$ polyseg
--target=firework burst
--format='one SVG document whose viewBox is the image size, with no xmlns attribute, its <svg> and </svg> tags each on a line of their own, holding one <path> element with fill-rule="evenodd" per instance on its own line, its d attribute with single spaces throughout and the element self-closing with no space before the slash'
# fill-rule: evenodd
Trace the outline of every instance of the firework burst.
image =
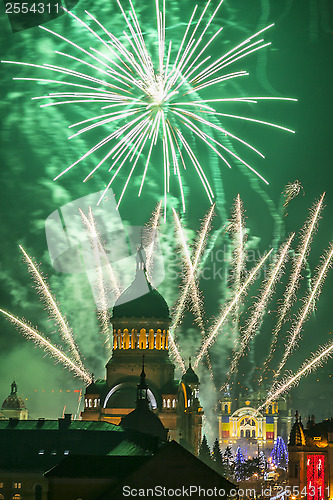
<svg viewBox="0 0 333 500">
<path fill-rule="evenodd" d="M 69 138 L 73 138 L 97 129 L 109 131 L 101 140 L 55 177 L 56 180 L 77 165 L 96 153 L 100 153 L 102 158 L 85 177 L 85 182 L 103 165 L 112 174 L 100 201 L 119 174 L 124 171 L 125 181 L 118 199 L 118 207 L 123 198 L 132 176 L 138 172 L 141 179 L 138 195 L 141 195 L 154 150 L 162 151 L 164 208 L 166 213 L 167 199 L 173 175 L 176 179 L 183 208 L 185 212 L 184 173 L 187 167 L 197 173 L 210 203 L 213 203 L 214 195 L 206 169 L 196 153 L 195 141 L 202 144 L 217 155 L 223 164 L 230 168 L 234 159 L 267 183 L 263 176 L 251 165 L 236 153 L 230 144 L 240 144 L 261 157 L 265 157 L 260 151 L 237 135 L 232 134 L 224 123 L 240 120 L 277 128 L 289 132 L 295 132 L 280 125 L 241 115 L 226 113 L 224 108 L 230 103 L 253 104 L 267 100 L 297 100 L 292 98 L 259 96 L 255 97 L 227 97 L 222 89 L 227 82 L 248 76 L 247 71 L 230 69 L 234 63 L 270 45 L 261 37 L 272 25 L 265 27 L 218 57 L 213 56 L 213 43 L 222 31 L 221 27 L 214 32 L 214 19 L 224 0 L 209 15 L 211 0 L 206 3 L 201 13 L 194 8 L 179 44 L 166 38 L 166 15 L 165 2 L 155 1 L 157 28 L 157 50 L 151 50 L 147 35 L 143 31 L 133 4 L 130 0 L 128 10 L 117 0 L 127 30 L 119 37 L 112 33 L 92 14 L 86 11 L 87 23 L 71 12 L 65 11 L 89 36 L 96 46 L 86 48 L 44 26 L 43 30 L 65 43 L 69 52 L 55 51 L 58 56 L 69 65 L 37 64 L 13 61 L 2 61 L 6 63 L 18 64 L 60 76 L 59 80 L 38 77 L 18 78 L 55 86 L 60 84 L 64 90 L 32 98 L 42 101 L 41 107 L 75 104 L 85 105 L 93 103 L 101 105 L 102 113 L 70 125 L 75 131 Z M 82 71 L 73 70 L 73 63 L 78 64 Z M 209 99 L 205 98 L 205 89 L 210 89 Z"/>
</svg>

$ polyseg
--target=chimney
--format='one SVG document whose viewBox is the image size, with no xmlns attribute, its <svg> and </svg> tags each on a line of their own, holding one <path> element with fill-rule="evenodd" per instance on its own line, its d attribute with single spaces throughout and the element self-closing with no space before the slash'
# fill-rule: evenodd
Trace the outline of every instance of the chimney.
<svg viewBox="0 0 333 500">
<path fill-rule="evenodd" d="M 70 414 L 66 414 L 65 413 L 64 418 L 59 418 L 58 420 L 59 426 L 59 430 L 64 430 L 69 428 L 70 427 L 72 415 Z"/>
</svg>

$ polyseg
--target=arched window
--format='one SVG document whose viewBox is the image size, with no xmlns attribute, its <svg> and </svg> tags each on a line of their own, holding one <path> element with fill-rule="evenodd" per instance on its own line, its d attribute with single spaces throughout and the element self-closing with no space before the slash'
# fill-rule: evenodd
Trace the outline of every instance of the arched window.
<svg viewBox="0 0 333 500">
<path fill-rule="evenodd" d="M 172 401 L 172 407 L 175 408 L 176 406 L 176 401 L 174 398 Z"/>
<path fill-rule="evenodd" d="M 150 329 L 148 335 L 148 339 L 149 349 L 154 349 L 154 330 L 152 329 Z"/>
<path fill-rule="evenodd" d="M 120 329 L 118 329 L 117 338 L 117 342 L 119 350 L 120 349 L 122 348 L 122 334 Z"/>
<path fill-rule="evenodd" d="M 140 330 L 139 341 L 139 349 L 146 349 L 147 345 L 146 329 L 142 329 Z"/>
<path fill-rule="evenodd" d="M 36 485 L 35 488 L 35 495 L 34 499 L 37 500 L 42 500 L 42 486 L 40 485 Z"/>
<path fill-rule="evenodd" d="M 255 430 L 252 430 L 252 438 L 255 438 Z"/>
<path fill-rule="evenodd" d="M 167 408 L 170 408 L 170 399 L 167 399 Z"/>
<path fill-rule="evenodd" d="M 130 338 L 129 334 L 128 329 L 124 329 L 123 336 L 123 349 L 129 349 L 130 345 Z"/>
<path fill-rule="evenodd" d="M 272 405 L 269 405 L 268 408 L 268 413 L 271 414 L 272 412 Z"/>
<path fill-rule="evenodd" d="M 250 430 L 246 429 L 246 436 L 245 434 L 246 438 L 250 438 Z"/>
<path fill-rule="evenodd" d="M 243 438 L 244 436 L 244 431 L 242 428 L 240 431 L 240 437 Z"/>
<path fill-rule="evenodd" d="M 14 500 L 21 500 L 22 498 L 20 494 L 14 494 L 12 498 Z"/>
<path fill-rule="evenodd" d="M 162 330 L 158 329 L 156 335 L 156 339 L 155 343 L 156 345 L 156 349 L 160 350 L 162 347 L 162 336 L 161 331 Z"/>
<path fill-rule="evenodd" d="M 137 343 L 138 339 L 137 335 L 137 331 L 136 329 L 132 329 L 131 336 L 131 348 L 134 349 L 137 347 Z"/>
<path fill-rule="evenodd" d="M 167 399 L 163 398 L 163 406 L 165 409 L 166 405 L 166 400 Z"/>
<path fill-rule="evenodd" d="M 224 408 L 224 412 L 227 413 L 228 413 L 228 404 L 225 404 Z"/>
</svg>

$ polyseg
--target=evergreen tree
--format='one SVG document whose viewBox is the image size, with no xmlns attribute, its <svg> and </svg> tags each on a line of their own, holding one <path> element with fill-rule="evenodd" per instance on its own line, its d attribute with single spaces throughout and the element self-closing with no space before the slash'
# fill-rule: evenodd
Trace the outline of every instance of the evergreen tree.
<svg viewBox="0 0 333 500">
<path fill-rule="evenodd" d="M 199 453 L 198 458 L 205 463 L 210 466 L 212 465 L 212 460 L 210 448 L 209 448 L 206 436 L 204 435 L 199 451 Z"/>
<path fill-rule="evenodd" d="M 275 442 L 273 449 L 271 453 L 272 462 L 275 466 L 286 469 L 288 462 L 288 453 L 287 448 L 282 437 L 277 437 L 277 439 Z"/>
<path fill-rule="evenodd" d="M 246 477 L 246 466 L 243 454 L 240 447 L 238 447 L 236 453 L 235 457 L 234 476 L 237 482 L 244 480 Z"/>
<path fill-rule="evenodd" d="M 224 463 L 223 456 L 221 452 L 219 443 L 217 437 L 216 439 L 213 446 L 212 454 L 212 458 L 214 465 L 214 469 L 219 473 L 222 475 L 226 475 L 227 471 L 224 465 Z"/>
<path fill-rule="evenodd" d="M 261 451 L 259 452 L 258 461 L 258 472 L 259 476 L 264 476 L 265 472 L 267 468 L 267 463 L 266 458 L 263 451 Z"/>
<path fill-rule="evenodd" d="M 234 459 L 232 451 L 230 445 L 229 447 L 228 445 L 223 454 L 223 463 L 227 478 L 233 476 L 234 468 Z"/>
</svg>

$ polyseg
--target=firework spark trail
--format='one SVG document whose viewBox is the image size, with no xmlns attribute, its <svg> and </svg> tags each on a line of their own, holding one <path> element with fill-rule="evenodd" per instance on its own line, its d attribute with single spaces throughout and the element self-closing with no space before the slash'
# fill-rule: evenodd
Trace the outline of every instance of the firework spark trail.
<svg viewBox="0 0 333 500">
<path fill-rule="evenodd" d="M 321 291 L 321 287 L 329 269 L 332 263 L 333 251 L 333 242 L 327 252 L 327 256 L 322 265 L 318 270 L 317 276 L 314 282 L 312 290 L 305 299 L 305 303 L 290 333 L 290 334 L 283 357 L 273 378 L 277 379 L 290 354 L 295 347 L 304 323 L 308 316 L 312 305 L 313 306 Z"/>
<path fill-rule="evenodd" d="M 28 269 L 32 277 L 36 284 L 36 290 L 41 296 L 45 304 L 50 315 L 59 327 L 59 332 L 63 340 L 66 342 L 70 349 L 71 354 L 76 364 L 82 369 L 84 368 L 80 354 L 74 340 L 72 331 L 67 322 L 66 318 L 63 316 L 55 299 L 52 295 L 46 281 L 41 274 L 37 267 L 22 246 L 18 245 L 23 254 L 28 267 Z"/>
<path fill-rule="evenodd" d="M 272 333 L 272 340 L 269 353 L 264 364 L 264 373 L 268 368 L 268 366 L 273 356 L 278 338 L 278 335 L 285 321 L 286 315 L 294 302 L 295 294 L 298 288 L 301 276 L 301 272 L 305 262 L 313 236 L 313 234 L 317 226 L 325 194 L 324 192 L 319 201 L 311 210 L 310 216 L 302 229 L 303 236 L 298 250 L 297 251 L 298 257 L 296 261 L 289 281 L 284 294 L 281 306 L 278 312 L 278 319 L 276 324 Z"/>
<path fill-rule="evenodd" d="M 234 208 L 230 224 L 229 229 L 232 234 L 232 236 L 234 247 L 233 261 L 232 263 L 234 271 L 233 280 L 233 288 L 234 294 L 237 294 L 240 288 L 242 273 L 244 273 L 246 256 L 245 249 L 245 236 L 244 238 L 245 228 L 242 203 L 239 194 L 238 194 L 234 204 Z M 234 312 L 234 320 L 233 324 L 235 336 L 234 343 L 236 346 L 238 339 L 237 340 L 239 321 L 239 312 L 241 304 L 237 301 Z"/>
<path fill-rule="evenodd" d="M 173 314 L 173 321 L 170 330 L 173 333 L 182 317 L 189 292 L 191 292 L 191 299 L 193 308 L 196 314 L 196 320 L 201 331 L 205 332 L 200 305 L 201 301 L 196 281 L 196 277 L 199 260 L 203 250 L 211 223 L 212 218 L 214 213 L 215 205 L 212 206 L 203 222 L 199 235 L 200 235 L 193 259 L 193 264 L 192 262 L 184 231 L 176 211 L 172 208 L 179 240 L 180 241 L 184 256 L 184 260 L 187 270 L 185 280 L 186 284 L 182 292 L 176 308 Z"/>
<path fill-rule="evenodd" d="M 294 237 L 295 233 L 293 233 L 285 244 L 281 246 L 280 254 L 276 262 L 272 264 L 266 283 L 264 283 L 259 299 L 251 312 L 251 318 L 246 325 L 244 333 L 241 336 L 240 344 L 233 354 L 231 365 L 226 377 L 226 380 L 220 389 L 222 392 L 229 382 L 232 375 L 238 370 L 239 362 L 250 342 L 258 331 L 260 323 L 266 311 L 267 304 L 274 291 L 275 285 L 280 276 L 286 261 L 291 242 Z"/>
<path fill-rule="evenodd" d="M 88 218 L 80 208 L 79 210 L 81 218 L 88 231 L 90 242 L 94 256 L 95 264 L 95 268 L 97 276 L 98 296 L 97 314 L 101 327 L 101 331 L 104 337 L 104 345 L 110 354 L 112 347 L 108 310 L 107 291 L 105 287 L 101 259 L 101 245 L 99 236 L 95 224 L 95 220 L 90 206 Z"/>
<path fill-rule="evenodd" d="M 222 313 L 211 333 L 206 339 L 203 344 L 199 352 L 194 364 L 194 368 L 196 368 L 206 351 L 212 344 L 216 339 L 219 330 L 228 316 L 235 306 L 237 302 L 242 295 L 250 284 L 254 280 L 257 273 L 270 255 L 274 249 L 271 249 L 260 261 L 254 268 L 251 272 L 239 291 L 233 299 Z"/>
<path fill-rule="evenodd" d="M 116 300 L 120 296 L 123 291 L 123 289 L 117 278 L 109 259 L 104 248 L 101 238 L 97 228 L 96 223 L 92 209 L 89 206 L 89 211 L 88 218 L 80 208 L 79 210 L 80 214 L 83 221 L 90 235 L 91 239 L 95 241 L 98 249 L 99 254 L 103 259 L 103 263 L 105 263 L 106 270 L 109 278 L 108 285 L 113 296 Z"/>
<path fill-rule="evenodd" d="M 34 340 L 37 344 L 43 348 L 53 357 L 58 361 L 75 373 L 75 375 L 82 379 L 89 384 L 92 380 L 90 374 L 86 371 L 84 367 L 79 366 L 74 362 L 62 351 L 56 347 L 34 328 L 28 324 L 4 310 L 0 309 L 0 312 L 6 316 L 13 324 L 17 325 L 24 335 L 28 338 Z"/>
<path fill-rule="evenodd" d="M 234 260 L 235 275 L 234 284 L 234 288 L 236 291 L 239 290 L 241 280 L 242 272 L 244 271 L 245 265 L 246 254 L 245 253 L 245 242 L 244 233 L 245 229 L 242 203 L 239 194 L 238 194 L 236 199 L 233 216 L 231 224 L 231 231 L 233 232 L 235 245 Z"/>
<path fill-rule="evenodd" d="M 70 81 L 42 78 L 15 78 L 53 85 L 61 84 L 72 87 L 71 91 L 54 92 L 33 98 L 42 100 L 41 107 L 75 103 L 102 103 L 102 109 L 112 108 L 107 114 L 93 116 L 70 126 L 84 126 L 70 137 L 74 137 L 99 127 L 114 124 L 115 130 L 101 140 L 57 176 L 55 180 L 104 146 L 111 148 L 86 177 L 85 181 L 110 158 L 114 161 L 108 171 L 116 169 L 101 198 L 101 200 L 125 164 L 129 165 L 133 161 L 118 202 L 120 204 L 141 154 L 146 161 L 139 191 L 140 197 L 146 176 L 152 150 L 161 142 L 164 174 L 164 207 L 166 215 L 167 194 L 170 190 L 171 165 L 179 185 L 180 196 L 185 212 L 185 200 L 179 158 L 185 170 L 187 161 L 197 173 L 211 204 L 214 196 L 204 169 L 190 144 L 193 138 L 203 142 L 229 167 L 229 163 L 224 154 L 230 155 L 267 183 L 260 173 L 212 135 L 217 133 L 241 143 L 263 157 L 257 149 L 211 120 L 217 115 L 233 120 L 240 119 L 278 128 L 288 132 L 295 132 L 285 127 L 244 116 L 217 112 L 210 103 L 256 103 L 261 100 L 297 100 L 292 98 L 268 97 L 241 97 L 210 99 L 200 99 L 199 91 L 233 79 L 248 76 L 245 70 L 225 72 L 227 67 L 247 56 L 270 45 L 260 36 L 273 25 L 267 26 L 252 35 L 218 58 L 212 59 L 207 50 L 222 30 L 221 26 L 211 36 L 207 30 L 212 24 L 222 4 L 221 0 L 212 14 L 208 14 L 209 0 L 199 15 L 195 6 L 186 27 L 179 46 L 166 41 L 165 2 L 155 1 L 157 28 L 158 64 L 155 70 L 132 0 L 128 0 L 130 7 L 128 16 L 121 3 L 117 0 L 127 31 L 123 32 L 124 43 L 101 24 L 93 15 L 86 11 L 89 22 L 85 22 L 73 13 L 64 9 L 94 40 L 102 50 L 92 47 L 88 50 L 65 37 L 43 26 L 41 28 L 64 43 L 78 54 L 82 53 L 82 58 L 63 52 L 55 51 L 62 59 L 70 62 L 70 67 L 47 64 L 36 64 L 13 61 L 2 61 L 69 76 Z M 86 68 L 94 75 L 72 69 L 74 63 Z M 208 127 L 210 134 L 204 132 L 197 126 Z M 186 163 L 181 151 L 186 152 Z M 101 36 L 94 30 L 101 30 Z M 223 155 L 217 148 L 223 149 Z"/>
<path fill-rule="evenodd" d="M 331 357 L 333 353 L 333 342 L 329 342 L 329 343 L 319 348 L 313 355 L 309 360 L 305 361 L 303 365 L 296 374 L 285 378 L 284 380 L 274 386 L 274 389 L 270 393 L 268 397 L 262 405 L 257 408 L 256 413 L 257 413 L 272 401 L 275 401 L 279 396 L 298 383 L 301 377 L 309 374 L 319 366 L 327 359 Z"/>
<path fill-rule="evenodd" d="M 160 201 L 157 206 L 148 224 L 148 233 L 149 231 L 148 239 L 148 243 L 146 251 L 146 269 L 149 277 L 152 279 L 153 273 L 154 261 L 153 257 L 156 241 L 156 237 L 159 225 L 160 218 L 161 214 L 162 205 L 162 201 Z"/>
</svg>

